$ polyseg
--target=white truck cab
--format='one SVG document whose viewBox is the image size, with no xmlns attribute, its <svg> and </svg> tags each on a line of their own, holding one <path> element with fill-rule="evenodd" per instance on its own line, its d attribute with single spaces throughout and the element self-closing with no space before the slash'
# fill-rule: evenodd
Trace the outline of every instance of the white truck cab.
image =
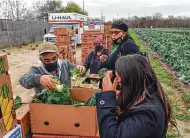
<svg viewBox="0 0 190 138">
<path fill-rule="evenodd" d="M 44 39 L 43 37 L 44 42 L 51 42 L 55 43 L 56 41 L 56 36 L 54 34 L 54 29 L 57 28 L 63 28 L 61 27 L 66 28 L 68 28 L 74 30 L 76 30 L 74 26 L 70 25 L 57 24 L 53 24 L 48 33 L 47 34 L 45 29 L 44 34 L 45 32 Z M 73 38 L 72 39 L 76 40 L 76 36 Z"/>
<path fill-rule="evenodd" d="M 76 32 L 75 38 L 71 38 L 75 40 L 76 44 L 81 44 L 81 34 L 82 34 L 84 29 L 83 28 L 83 22 L 86 21 L 87 21 L 88 16 L 82 15 L 83 14 L 71 13 L 49 13 L 48 22 L 52 24 L 52 26 L 47 34 L 45 29 L 44 33 L 45 31 L 44 40 L 46 42 L 54 42 L 55 44 L 55 35 L 53 34 L 54 28 L 64 27 L 75 30 Z"/>
</svg>

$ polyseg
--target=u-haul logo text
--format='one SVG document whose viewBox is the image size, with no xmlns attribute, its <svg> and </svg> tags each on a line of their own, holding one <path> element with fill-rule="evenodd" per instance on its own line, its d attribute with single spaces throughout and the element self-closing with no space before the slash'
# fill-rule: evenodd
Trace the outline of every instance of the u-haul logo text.
<svg viewBox="0 0 190 138">
<path fill-rule="evenodd" d="M 52 20 L 58 20 L 69 19 L 73 19 L 69 16 L 52 16 Z"/>
</svg>

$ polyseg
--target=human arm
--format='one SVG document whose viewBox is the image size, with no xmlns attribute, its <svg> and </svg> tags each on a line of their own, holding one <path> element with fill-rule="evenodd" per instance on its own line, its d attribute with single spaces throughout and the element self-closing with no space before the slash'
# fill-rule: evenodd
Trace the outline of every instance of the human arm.
<svg viewBox="0 0 190 138">
<path fill-rule="evenodd" d="M 146 137 L 150 135 L 156 131 L 160 128 L 157 122 L 158 119 L 156 113 L 152 112 L 150 111 L 152 110 L 142 110 L 138 112 L 134 112 L 134 114 L 132 114 L 126 117 L 123 117 L 122 120 L 118 121 L 117 118 L 116 111 L 117 103 L 116 96 L 119 97 L 121 93 L 117 93 L 115 90 L 119 80 L 115 79 L 112 85 L 111 79 L 113 76 L 112 72 L 108 71 L 106 75 L 103 80 L 103 92 L 101 93 L 96 94 L 97 112 L 99 128 L 100 136 L 102 138 L 123 138 L 128 137 L 133 138 Z"/>
<path fill-rule="evenodd" d="M 107 91 L 96 95 L 97 105 L 97 112 L 99 128 L 100 136 L 102 138 L 123 138 L 128 137 L 133 138 L 146 137 L 148 136 L 156 130 L 157 130 L 158 127 L 156 123 L 156 119 L 154 115 L 154 114 L 143 112 L 138 113 L 124 119 L 118 123 L 117 119 L 116 118 L 117 116 L 115 112 L 117 104 L 115 91 Z"/>
<path fill-rule="evenodd" d="M 78 65 L 76 65 L 67 60 L 67 64 L 70 71 L 71 68 L 77 68 L 81 73 L 85 73 L 86 70 L 84 66 Z"/>
<path fill-rule="evenodd" d="M 55 88 L 55 80 L 54 80 L 49 76 L 51 75 L 46 75 L 40 74 L 37 68 L 36 67 L 32 67 L 28 72 L 20 77 L 19 81 L 20 85 L 22 85 L 24 88 L 29 89 L 33 88 L 40 85 L 45 86 L 43 87 L 47 88 L 51 90 L 54 90 Z"/>
<path fill-rule="evenodd" d="M 88 71 L 90 67 L 90 63 L 92 58 L 93 52 L 91 52 L 87 57 L 85 60 L 84 66 L 86 70 L 86 73 Z"/>
</svg>

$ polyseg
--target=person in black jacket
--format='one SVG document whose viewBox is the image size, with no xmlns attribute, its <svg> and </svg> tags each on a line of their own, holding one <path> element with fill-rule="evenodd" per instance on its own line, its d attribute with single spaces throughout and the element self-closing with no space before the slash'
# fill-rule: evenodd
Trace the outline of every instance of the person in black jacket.
<svg viewBox="0 0 190 138">
<path fill-rule="evenodd" d="M 86 68 L 86 72 L 87 72 L 89 68 L 90 70 L 90 74 L 98 74 L 99 70 L 103 68 L 104 67 L 104 63 L 100 61 L 102 60 L 99 58 L 103 55 L 109 56 L 107 55 L 109 54 L 108 50 L 104 48 L 103 43 L 104 42 L 103 39 L 99 38 L 98 37 L 95 41 L 94 46 L 95 50 L 88 55 L 85 61 L 84 66 Z"/>
<path fill-rule="evenodd" d="M 115 64 L 119 56 L 124 56 L 130 54 L 138 53 L 139 51 L 138 47 L 137 46 L 133 40 L 129 35 L 128 32 L 128 28 L 127 24 L 126 24 L 122 22 L 116 22 L 112 24 L 112 28 L 111 30 L 113 43 L 113 47 L 111 53 L 108 57 L 104 55 L 101 57 L 102 61 L 103 62 L 107 61 L 106 68 L 108 68 L 110 70 L 115 70 Z"/>
<path fill-rule="evenodd" d="M 110 81 L 113 76 L 112 71 L 108 71 L 106 75 L 103 80 L 103 89 L 101 93 L 96 94 L 97 110 L 100 137 L 103 138 L 165 138 L 168 126 L 168 122 L 171 122 L 171 109 L 170 105 L 165 96 L 163 89 L 156 76 L 151 66 L 144 57 L 138 54 L 129 55 L 120 57 L 116 63 L 116 76 L 113 83 Z"/>
</svg>

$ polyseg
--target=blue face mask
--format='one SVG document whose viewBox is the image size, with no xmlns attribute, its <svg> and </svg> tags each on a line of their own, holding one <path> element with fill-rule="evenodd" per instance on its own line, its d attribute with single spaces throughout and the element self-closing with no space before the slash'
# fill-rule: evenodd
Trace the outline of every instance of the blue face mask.
<svg viewBox="0 0 190 138">
<path fill-rule="evenodd" d="M 52 63 L 46 64 L 45 62 L 44 65 L 47 71 L 50 72 L 56 71 L 57 67 L 57 61 L 56 61 Z"/>
</svg>

